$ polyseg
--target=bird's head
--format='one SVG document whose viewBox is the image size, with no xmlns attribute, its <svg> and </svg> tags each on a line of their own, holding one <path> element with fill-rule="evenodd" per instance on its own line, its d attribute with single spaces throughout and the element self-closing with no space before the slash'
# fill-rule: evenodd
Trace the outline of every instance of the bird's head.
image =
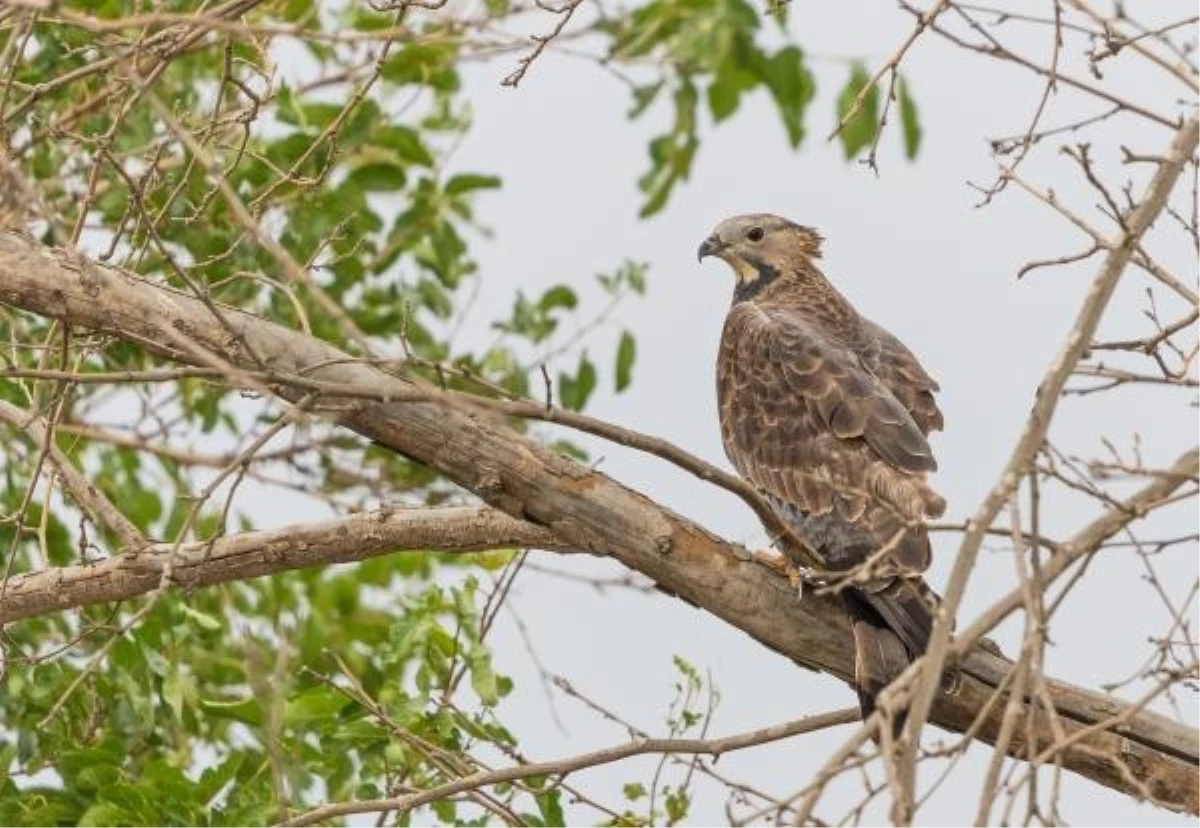
<svg viewBox="0 0 1200 828">
<path fill-rule="evenodd" d="M 786 269 L 802 265 L 812 259 L 820 257 L 822 237 L 813 229 L 796 224 L 784 218 L 770 214 L 750 214 L 731 218 L 721 222 L 699 248 L 698 257 L 701 261 L 707 256 L 716 256 L 724 260 L 734 271 L 740 288 L 750 288 L 777 277 Z"/>
</svg>

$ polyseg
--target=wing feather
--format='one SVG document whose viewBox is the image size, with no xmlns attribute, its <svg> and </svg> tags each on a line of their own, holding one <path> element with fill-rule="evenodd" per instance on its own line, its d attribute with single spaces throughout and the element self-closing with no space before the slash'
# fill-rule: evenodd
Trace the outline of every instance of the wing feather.
<svg viewBox="0 0 1200 828">
<path fill-rule="evenodd" d="M 858 355 L 799 314 L 741 304 L 730 311 L 719 357 L 718 383 L 723 438 L 728 455 L 738 471 L 761 488 L 793 504 L 806 513 L 824 514 L 833 509 L 852 522 L 861 519 L 874 501 L 896 512 L 898 520 L 919 520 L 937 511 L 940 500 L 925 486 L 924 473 L 937 467 L 922 428 L 888 386 L 863 365 Z"/>
<path fill-rule="evenodd" d="M 934 392 L 939 391 L 939 385 L 925 370 L 909 349 L 887 330 L 869 320 L 862 319 L 862 329 L 863 346 L 860 351 L 867 366 L 888 388 L 900 403 L 905 407 L 924 434 L 942 429 L 944 424 L 943 416 L 934 399 Z"/>
</svg>

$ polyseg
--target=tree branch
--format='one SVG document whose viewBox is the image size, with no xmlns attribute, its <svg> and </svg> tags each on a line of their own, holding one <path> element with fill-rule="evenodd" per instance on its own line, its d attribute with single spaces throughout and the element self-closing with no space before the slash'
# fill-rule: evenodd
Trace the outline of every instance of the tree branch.
<svg viewBox="0 0 1200 828">
<path fill-rule="evenodd" d="M 555 551 L 568 551 L 554 535 L 543 528 L 485 507 L 447 507 L 443 508 L 387 509 L 332 520 L 237 534 L 208 541 L 183 544 L 166 543 L 152 544 L 140 552 L 116 556 L 93 564 L 55 568 L 10 577 L 0 600 L 0 624 L 66 609 L 129 599 L 158 589 L 167 561 L 174 556 L 172 583 L 189 589 L 320 565 L 354 562 L 400 551 L 425 550 L 463 552 L 532 547 Z"/>
<path fill-rule="evenodd" d="M 117 536 L 126 549 L 133 550 L 144 546 L 145 540 L 138 529 L 114 504 L 81 473 L 52 441 L 42 418 L 4 401 L 0 401 L 0 420 L 24 432 L 39 446 L 46 446 L 49 459 L 62 477 L 65 486 L 80 507 L 87 511 L 99 524 L 107 527 Z M 0 606 L 2 606 L 3 593 L 0 589 Z"/>
<path fill-rule="evenodd" d="M 352 814 L 396 811 L 398 816 L 402 816 L 416 808 L 467 791 L 535 776 L 562 776 L 575 771 L 610 763 L 637 755 L 678 753 L 687 754 L 704 754 L 718 757 L 722 754 L 857 721 L 858 711 L 850 707 L 728 737 L 708 739 L 666 738 L 647 738 L 565 759 L 520 765 L 494 770 L 480 771 L 424 791 L 393 798 L 330 804 L 316 808 L 281 824 L 288 826 L 305 826 Z"/>
<path fill-rule="evenodd" d="M 985 534 L 1030 467 L 1047 434 L 1066 383 L 1088 347 L 1120 279 L 1147 230 L 1162 211 L 1180 174 L 1195 152 L 1200 134 L 1200 122 L 1192 117 L 1178 129 L 1166 156 L 1160 163 L 1141 200 L 1126 218 L 1120 241 L 1111 248 L 1088 293 L 1069 334 L 1038 388 L 1037 397 L 1026 425 L 997 483 L 971 518 L 945 590 L 944 603 L 935 620 L 924 662 L 927 668 L 917 685 L 906 727 L 908 762 L 901 762 L 903 768 L 912 769 L 920 732 L 934 699 L 948 648 L 952 623 L 978 556 Z"/>
<path fill-rule="evenodd" d="M 563 457 L 509 429 L 496 418 L 448 400 L 341 401 L 331 415 L 344 426 L 435 469 L 509 515 L 541 527 L 558 539 L 558 547 L 610 556 L 655 581 L 660 588 L 710 612 L 796 662 L 849 681 L 853 673 L 853 643 L 837 596 L 809 594 L 800 602 L 787 580 L 739 547 L 723 542 L 701 527 L 594 470 Z M 237 371 L 267 371 L 392 392 L 397 400 L 413 395 L 410 383 L 349 357 L 328 344 L 235 309 L 222 307 L 217 319 L 210 304 L 120 270 L 102 267 L 11 234 L 0 234 L 0 302 L 137 342 L 148 351 L 193 364 L 227 364 Z M 1150 795 L 1164 807 L 1198 812 L 1197 750 L 1192 730 L 1108 696 L 1102 712 L 1093 704 L 1096 694 L 1054 681 L 1059 730 L 1052 732 L 1041 716 L 1007 748 L 1015 755 L 1045 748 L 1109 718 L 1124 724 L 1120 736 L 1102 729 L 1062 745 L 1056 757 L 1063 767 L 1133 796 Z M 930 719 L 939 725 L 990 742 L 999 734 L 1005 698 L 989 675 L 1006 675 L 1013 665 L 1005 659 L 976 650 L 965 662 L 963 683 L 955 695 L 937 694 Z M 1150 734 L 1167 727 L 1177 733 L 1184 755 L 1165 749 Z M 271 390 L 294 401 L 313 392 L 279 385 Z"/>
</svg>

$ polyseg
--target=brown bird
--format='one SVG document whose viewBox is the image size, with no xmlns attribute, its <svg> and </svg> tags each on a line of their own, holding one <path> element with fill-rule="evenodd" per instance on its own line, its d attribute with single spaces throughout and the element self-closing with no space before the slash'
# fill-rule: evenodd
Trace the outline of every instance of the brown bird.
<svg viewBox="0 0 1200 828">
<path fill-rule="evenodd" d="M 855 682 L 864 718 L 874 710 L 876 695 L 927 648 L 937 597 L 921 578 L 930 561 L 930 544 L 923 521 L 942 514 L 946 504 L 927 484 L 926 475 L 937 467 L 926 435 L 944 425 L 933 395 L 939 387 L 899 339 L 858 313 L 817 267 L 823 238 L 815 231 L 767 213 L 726 219 L 701 245 L 697 255 L 721 257 L 736 273 L 733 302 L 725 321 L 717 363 L 717 385 L 721 431 L 725 451 L 738 472 L 761 491 L 784 522 L 837 583 L 852 625 L 856 649 Z M 790 558 L 802 565 L 813 563 L 803 550 L 784 547 Z M 892 723 L 899 733 L 903 712 Z"/>
</svg>

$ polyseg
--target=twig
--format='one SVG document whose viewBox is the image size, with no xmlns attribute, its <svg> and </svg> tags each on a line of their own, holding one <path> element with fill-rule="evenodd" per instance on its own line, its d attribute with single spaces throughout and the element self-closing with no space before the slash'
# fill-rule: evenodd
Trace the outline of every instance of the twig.
<svg viewBox="0 0 1200 828">
<path fill-rule="evenodd" d="M 353 814 L 392 810 L 404 815 L 416 808 L 466 791 L 536 776 L 562 776 L 581 769 L 607 764 L 637 755 L 665 753 L 707 754 L 715 756 L 857 721 L 859 713 L 853 708 L 847 708 L 728 737 L 712 739 L 645 739 L 565 759 L 530 764 L 476 773 L 419 793 L 393 798 L 331 804 L 317 807 L 281 824 L 287 826 L 303 826 Z"/>
<path fill-rule="evenodd" d="M 992 524 L 1004 503 L 1017 487 L 1042 445 L 1068 379 L 1093 338 L 1101 317 L 1142 236 L 1162 210 L 1177 179 L 1195 151 L 1200 133 L 1200 122 L 1192 117 L 1177 132 L 1165 159 L 1153 176 L 1139 205 L 1129 214 L 1121 240 L 1110 252 L 1094 282 L 1062 349 L 1052 363 L 1038 389 L 1038 396 L 1026 425 L 999 480 L 972 517 L 952 570 L 942 605 L 937 614 L 924 661 L 925 671 L 916 690 L 905 731 L 906 761 L 901 764 L 907 775 L 906 784 L 911 791 L 915 783 L 915 761 L 920 733 L 929 714 L 947 655 L 952 620 L 964 594 L 987 528 Z"/>
</svg>

